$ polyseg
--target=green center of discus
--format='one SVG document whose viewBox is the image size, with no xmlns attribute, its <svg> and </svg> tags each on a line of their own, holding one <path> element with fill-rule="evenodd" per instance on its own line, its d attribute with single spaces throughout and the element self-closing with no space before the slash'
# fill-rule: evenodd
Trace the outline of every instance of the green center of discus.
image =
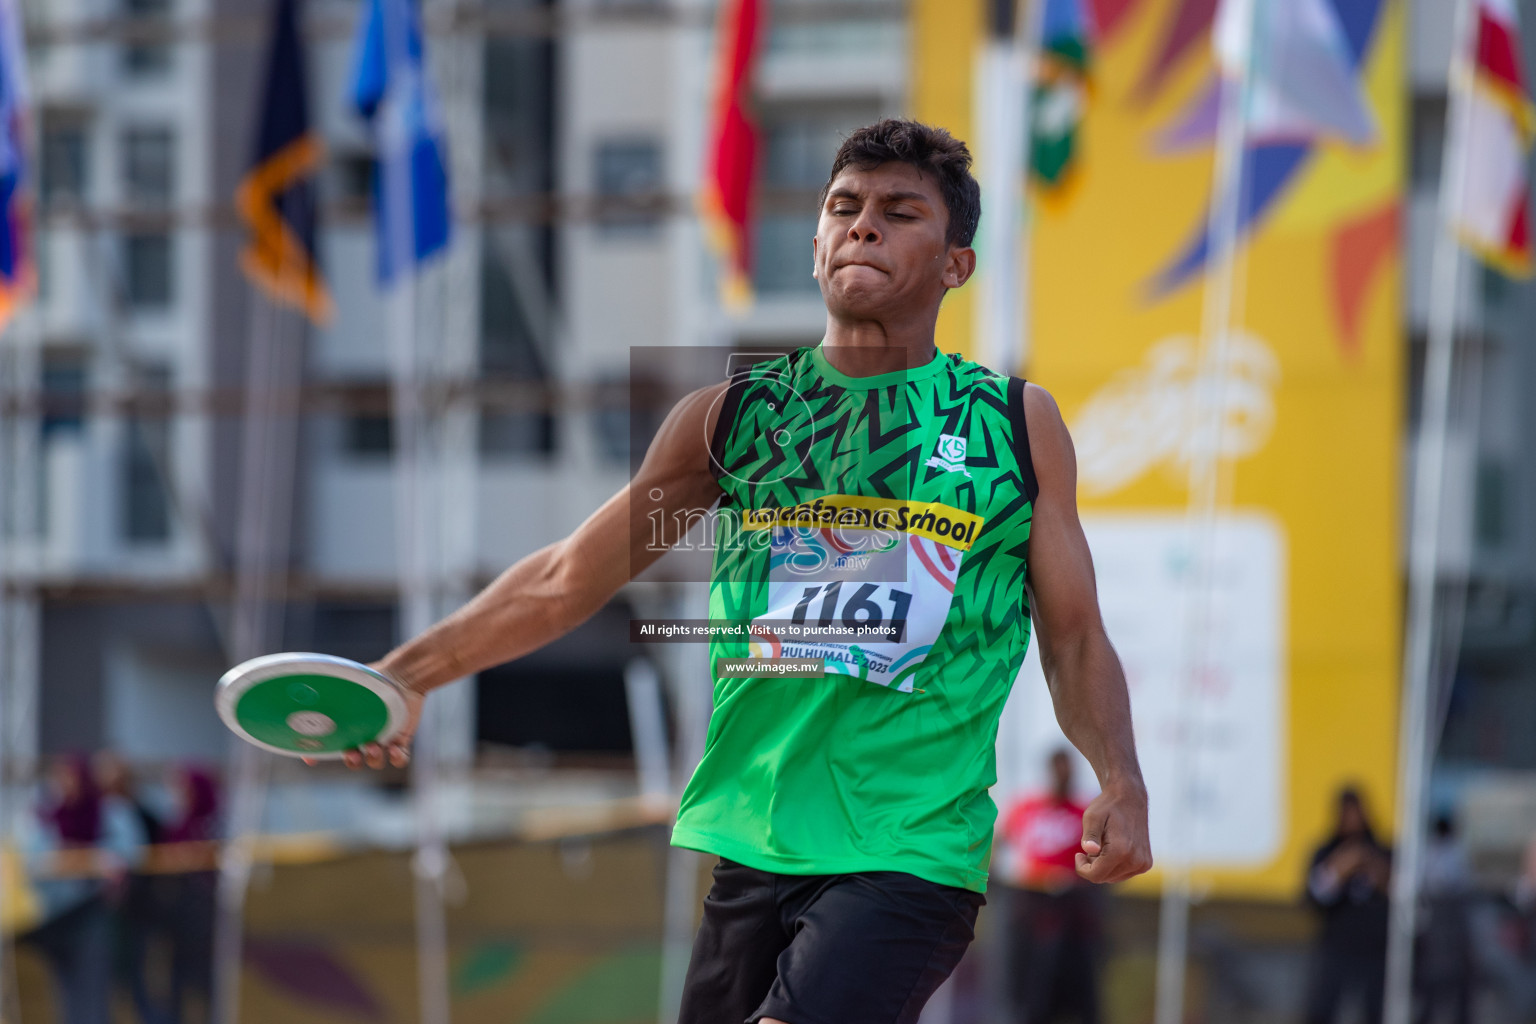
<svg viewBox="0 0 1536 1024">
<path fill-rule="evenodd" d="M 388 723 L 388 708 L 380 697 L 363 685 L 351 681 L 320 675 L 294 675 L 277 677 L 255 684 L 240 697 L 235 709 L 235 718 L 251 737 L 286 750 L 333 752 L 347 750 L 377 739 Z M 335 730 L 324 736 L 305 736 L 296 732 L 289 723 L 289 716 L 298 710 L 319 712 L 335 722 Z"/>
</svg>

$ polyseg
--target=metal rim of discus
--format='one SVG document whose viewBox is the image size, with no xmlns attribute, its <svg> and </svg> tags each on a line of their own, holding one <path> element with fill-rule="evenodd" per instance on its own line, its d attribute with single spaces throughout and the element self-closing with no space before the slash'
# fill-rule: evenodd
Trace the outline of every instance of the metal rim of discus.
<svg viewBox="0 0 1536 1024">
<path fill-rule="evenodd" d="M 215 707 L 223 723 L 241 739 L 267 751 L 284 756 L 314 759 L 342 759 L 347 751 L 370 742 L 385 745 L 405 727 L 409 712 L 400 683 L 362 663 L 334 656 L 300 651 L 261 656 L 247 661 L 227 671 L 215 687 Z M 384 722 L 378 731 L 339 748 L 326 749 L 324 740 L 349 724 L 328 713 L 335 705 L 316 692 L 314 701 L 293 700 L 282 706 L 292 707 L 283 722 L 295 737 L 293 746 L 284 746 L 256 736 L 241 718 L 241 700 L 263 684 L 286 678 L 313 692 L 313 686 L 302 681 L 313 676 L 350 683 L 374 695 L 384 707 Z M 272 738 L 276 729 L 269 723 L 264 731 Z M 317 745 L 314 749 L 303 746 L 305 739 Z"/>
</svg>

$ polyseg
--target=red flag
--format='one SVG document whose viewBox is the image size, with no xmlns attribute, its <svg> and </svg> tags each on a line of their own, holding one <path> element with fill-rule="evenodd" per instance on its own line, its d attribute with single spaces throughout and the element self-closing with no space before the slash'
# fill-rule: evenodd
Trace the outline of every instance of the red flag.
<svg viewBox="0 0 1536 1024">
<path fill-rule="evenodd" d="M 726 270 L 721 285 L 726 306 L 740 310 L 751 303 L 752 239 L 752 207 L 760 135 L 750 107 L 750 90 L 766 0 L 727 0 L 722 4 L 717 46 L 716 75 L 702 204 L 710 239 Z"/>
<path fill-rule="evenodd" d="M 1528 98 L 1522 65 L 1518 22 L 1513 0 L 1478 0 L 1470 84 L 1456 147 L 1466 147 L 1466 178 L 1457 208 L 1457 227 L 1463 242 L 1487 262 L 1514 276 L 1530 276 L 1532 269 L 1532 246 L 1526 154 L 1536 134 L 1536 112 Z"/>
</svg>

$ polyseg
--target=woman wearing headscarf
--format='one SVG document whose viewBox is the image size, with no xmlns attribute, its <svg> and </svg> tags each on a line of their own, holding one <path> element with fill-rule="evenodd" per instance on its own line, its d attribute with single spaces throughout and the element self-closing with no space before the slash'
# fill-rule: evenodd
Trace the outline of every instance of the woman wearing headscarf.
<svg viewBox="0 0 1536 1024">
<path fill-rule="evenodd" d="M 214 842 L 220 837 L 219 783 L 212 772 L 197 764 L 184 764 L 177 767 L 172 785 L 178 799 L 178 808 L 162 839 L 176 851 L 183 870 L 174 875 L 174 896 L 169 918 L 172 938 L 172 987 L 169 1024 L 179 1024 L 186 994 L 197 991 L 206 998 L 211 994 L 213 937 L 216 909 L 217 877 L 211 851 L 197 845 Z"/>
<path fill-rule="evenodd" d="M 1334 833 L 1314 852 L 1307 878 L 1306 894 L 1323 919 L 1315 948 L 1307 1004 L 1306 1024 L 1332 1024 L 1345 997 L 1357 993 L 1365 1002 L 1367 1024 L 1380 1024 L 1382 1019 L 1389 906 L 1388 887 L 1391 871 L 1391 850 L 1376 839 L 1359 792 L 1352 787 L 1339 792 Z"/>
<path fill-rule="evenodd" d="M 38 821 L 29 852 L 29 864 L 43 908 L 43 923 L 23 938 L 47 959 L 55 980 L 61 1024 L 109 1024 L 112 965 L 110 901 L 121 892 L 128 870 L 142 857 L 144 836 L 133 809 L 120 800 L 103 798 L 84 755 L 58 758 L 50 767 L 38 809 Z"/>
<path fill-rule="evenodd" d="M 136 870 L 128 873 L 123 890 L 114 907 L 114 961 L 116 986 L 127 992 L 141 1024 L 164 1024 L 162 1014 L 152 994 L 149 973 L 150 948 L 157 935 L 163 932 L 164 878 Z M 131 809 L 140 824 L 147 845 L 152 847 L 161 841 L 163 825 L 141 796 L 134 770 L 122 756 L 111 750 L 99 750 L 91 758 L 92 772 L 104 801 L 119 801 Z"/>
</svg>

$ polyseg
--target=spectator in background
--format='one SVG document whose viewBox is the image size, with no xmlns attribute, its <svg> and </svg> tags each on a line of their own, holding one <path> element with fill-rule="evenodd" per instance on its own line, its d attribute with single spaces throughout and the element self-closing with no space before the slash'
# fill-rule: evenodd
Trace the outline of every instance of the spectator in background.
<svg viewBox="0 0 1536 1024">
<path fill-rule="evenodd" d="M 1494 926 L 1496 939 L 1489 947 L 1490 972 L 1500 989 L 1512 1017 L 1521 1021 L 1536 1021 L 1536 835 L 1532 835 L 1525 846 L 1521 872 L 1509 894 L 1508 908 Z"/>
<path fill-rule="evenodd" d="M 200 845 L 216 841 L 220 835 L 218 781 L 212 772 L 195 764 L 178 765 L 172 781 L 177 801 L 176 812 L 163 837 L 168 845 L 169 862 L 179 870 L 172 876 L 174 887 L 169 921 L 172 938 L 172 983 L 170 1024 L 181 1024 L 188 995 L 196 995 L 207 1001 L 211 995 L 213 966 L 212 951 L 216 912 L 217 877 L 215 852 Z"/>
<path fill-rule="evenodd" d="M 1307 899 L 1321 912 L 1322 926 L 1313 956 L 1306 1012 L 1306 1024 L 1333 1024 L 1346 997 L 1357 995 L 1365 1004 L 1367 1024 L 1380 1024 L 1382 1019 L 1389 906 L 1388 887 L 1391 869 L 1391 851 L 1375 838 L 1360 792 L 1346 786 L 1338 796 L 1336 824 L 1333 835 L 1314 852 L 1306 882 Z"/>
<path fill-rule="evenodd" d="M 1522 858 L 1522 869 L 1512 891 L 1511 898 L 1515 908 L 1523 913 L 1536 912 L 1536 834 L 1527 841 Z"/>
<path fill-rule="evenodd" d="M 113 910 L 115 982 L 128 991 L 139 1019 L 144 1024 L 162 1024 L 164 1012 L 151 994 L 147 969 L 149 948 L 155 939 L 165 931 L 168 891 L 163 878 L 134 871 L 128 875 L 122 897 Z M 92 757 L 92 768 L 97 785 L 105 798 L 115 800 L 132 810 L 148 843 L 154 845 L 162 841 L 164 827 L 140 797 L 131 768 L 117 753 L 104 749 Z"/>
<path fill-rule="evenodd" d="M 91 759 L 93 774 L 102 794 L 123 801 L 138 818 L 147 843 L 152 845 L 161 842 L 164 826 L 160 819 L 142 799 L 133 770 L 119 754 L 111 750 L 100 750 Z"/>
<path fill-rule="evenodd" d="M 1098 983 L 1101 936 L 1101 900 L 1095 886 L 1077 876 L 1075 858 L 1081 850 L 1085 805 L 1073 797 L 1073 768 L 1070 753 L 1063 748 L 1050 755 L 1050 791 L 1022 799 L 1005 812 L 998 832 L 1004 885 L 1011 886 L 1013 997 L 1025 1024 L 1043 1024 L 1064 1018 L 1084 1024 L 1098 1024 L 1100 1017 Z"/>
<path fill-rule="evenodd" d="M 38 811 L 39 827 L 34 834 L 29 861 L 43 909 L 43 923 L 23 938 L 37 949 L 49 963 L 55 980 L 61 1024 L 109 1024 L 112 970 L 111 903 L 121 895 L 128 869 L 142 857 L 143 830 L 131 807 L 116 798 L 102 796 L 84 755 L 57 759 L 50 767 Z"/>
<path fill-rule="evenodd" d="M 1449 1008 L 1453 1024 L 1471 1023 L 1474 973 L 1471 915 L 1472 878 L 1466 854 L 1456 835 L 1455 821 L 1448 813 L 1436 817 L 1424 857 L 1424 874 L 1421 892 L 1424 903 L 1414 964 L 1418 1005 L 1414 1016 L 1415 1024 L 1431 1024 L 1440 1008 Z"/>
</svg>

